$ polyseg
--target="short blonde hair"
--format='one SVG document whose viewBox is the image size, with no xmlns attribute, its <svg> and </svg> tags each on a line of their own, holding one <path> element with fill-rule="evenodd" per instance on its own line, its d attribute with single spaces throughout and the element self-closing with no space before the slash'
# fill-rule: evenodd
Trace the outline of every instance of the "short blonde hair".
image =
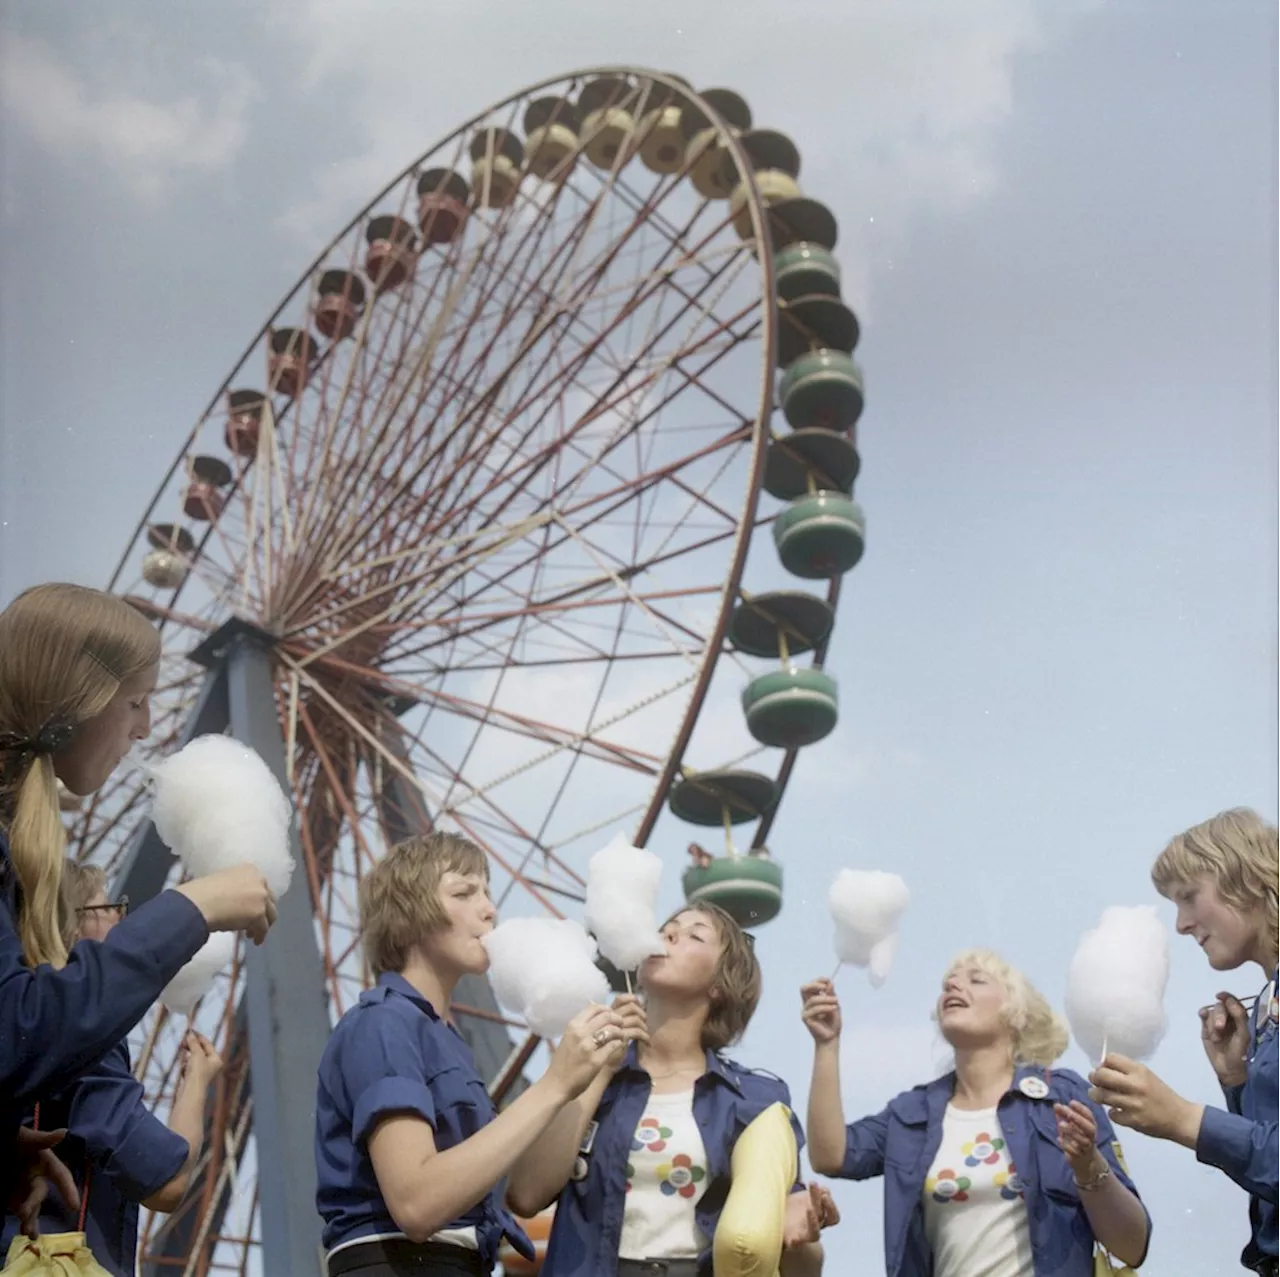
<svg viewBox="0 0 1280 1277">
<path fill-rule="evenodd" d="M 701 1043 L 704 1050 L 719 1051 L 736 1042 L 743 1036 L 758 1005 L 762 991 L 762 975 L 751 938 L 725 910 L 711 902 L 695 901 L 686 905 L 671 915 L 664 927 L 685 913 L 699 913 L 710 919 L 715 927 L 723 946 L 714 979 L 716 994 L 712 997 L 710 1009 L 702 1028 Z"/>
<path fill-rule="evenodd" d="M 1158 856 L 1151 870 L 1152 883 L 1161 895 L 1170 899 L 1175 889 L 1208 877 L 1225 904 L 1246 917 L 1264 908 L 1273 950 L 1280 941 L 1277 894 L 1280 889 L 1280 842 L 1276 828 L 1249 808 L 1231 808 L 1175 836 Z"/>
<path fill-rule="evenodd" d="M 959 953 L 947 967 L 947 975 L 959 970 L 978 969 L 995 979 L 1006 992 L 1002 1013 L 1012 1035 L 1014 1064 L 1029 1064 L 1046 1067 L 1054 1063 L 1068 1048 L 1069 1034 L 1064 1020 L 1056 1014 L 1046 999 L 1021 972 L 991 949 L 975 948 Z"/>
<path fill-rule="evenodd" d="M 69 858 L 64 863 L 61 888 L 64 913 L 63 930 L 64 942 L 69 950 L 79 937 L 80 920 L 78 911 L 86 906 L 93 897 L 100 892 L 106 894 L 108 882 L 106 872 L 98 865 L 79 863 Z"/>
<path fill-rule="evenodd" d="M 364 951 L 375 976 L 404 969 L 414 946 L 425 936 L 445 926 L 447 919 L 437 891 L 444 875 L 451 871 L 466 875 L 481 874 L 488 882 L 489 872 L 486 855 L 478 846 L 461 836 L 446 832 L 436 832 L 400 841 L 360 882 L 359 909 Z"/>
</svg>

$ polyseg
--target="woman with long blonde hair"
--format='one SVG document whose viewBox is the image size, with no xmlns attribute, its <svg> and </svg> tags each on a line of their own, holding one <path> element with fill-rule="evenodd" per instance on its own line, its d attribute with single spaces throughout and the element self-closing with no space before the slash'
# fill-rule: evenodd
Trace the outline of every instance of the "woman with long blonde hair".
<svg viewBox="0 0 1280 1277">
<path fill-rule="evenodd" d="M 1050 1068 L 1069 1044 L 1066 1026 L 1022 974 L 989 949 L 974 949 L 958 955 L 947 969 L 933 1014 L 955 1055 L 955 1068 L 938 1079 L 896 1096 L 881 1113 L 845 1125 L 839 1078 L 841 1011 L 830 979 L 804 985 L 802 1019 L 816 1043 L 808 1113 L 809 1157 L 815 1171 L 850 1179 L 884 1178 L 885 1261 L 887 1277 L 964 1277 L 977 1272 L 993 1277 L 1093 1277 L 1095 1241 L 1124 1263 L 1139 1266 L 1147 1251 L 1151 1223 L 1120 1158 L 1105 1113 L 1087 1098 L 1087 1082 L 1072 1071 Z"/>
<path fill-rule="evenodd" d="M 167 890 L 123 921 L 104 942 L 66 948 L 61 893 L 65 840 L 58 799 L 59 780 L 73 795 L 90 795 L 103 785 L 135 742 L 149 734 L 149 699 L 159 675 L 160 642 L 157 631 L 125 601 L 100 591 L 69 584 L 45 584 L 21 593 L 0 615 L 0 1166 L 5 1207 L 32 1228 L 48 1174 L 65 1177 L 46 1147 L 51 1136 L 19 1131 L 21 1113 L 40 1098 L 63 1089 L 122 1040 L 213 930 L 245 930 L 260 944 L 275 916 L 274 901 L 262 874 L 251 866 L 242 866 Z"/>
</svg>

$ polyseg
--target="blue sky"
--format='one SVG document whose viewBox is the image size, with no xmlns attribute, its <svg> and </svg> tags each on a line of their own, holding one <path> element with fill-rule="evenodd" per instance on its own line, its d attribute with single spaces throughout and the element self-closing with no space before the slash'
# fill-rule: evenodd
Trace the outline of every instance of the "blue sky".
<svg viewBox="0 0 1280 1277">
<path fill-rule="evenodd" d="M 806 174 L 839 215 L 846 293 L 862 318 L 869 407 L 858 432 L 870 549 L 849 580 L 829 669 L 841 682 L 841 728 L 803 756 L 770 842 L 786 871 L 787 911 L 759 934 L 766 998 L 739 1056 L 787 1077 L 802 1107 L 811 1053 L 797 1016 L 799 983 L 831 968 L 824 890 L 843 864 L 899 871 L 914 891 L 893 976 L 881 991 L 844 972 L 846 1111 L 865 1112 L 927 1075 L 939 1052 L 927 1013 L 949 955 L 975 942 L 997 946 L 1059 1004 L 1074 943 L 1106 906 L 1153 899 L 1146 871 L 1168 836 L 1230 804 L 1277 811 L 1276 12 L 1266 3 L 848 3 L 704 2 L 693 16 L 662 0 L 638 7 L 498 3 L 365 6 L 321 0 L 174 8 L 125 0 L 92 16 L 65 2 L 8 5 L 0 30 L 3 287 L 0 303 L 0 603 L 39 579 L 103 582 L 189 427 L 267 313 L 326 239 L 398 169 L 484 104 L 559 70 L 615 60 L 676 69 L 701 85 L 729 83 L 803 148 Z M 1246 1233 L 1245 1195 L 1185 1152 L 1129 1135 L 1125 1153 L 1156 1221 L 1150 1272 L 1232 1273 Z M 1189 941 L 1174 940 L 1169 1032 L 1152 1065 L 1187 1096 L 1214 1099 L 1194 1011 L 1222 986 Z M 880 1270 L 880 1188 L 838 1185 L 844 1215 L 829 1271 L 869 1277 Z M 1253 991 L 1253 972 L 1226 981 L 1239 993 Z"/>
</svg>

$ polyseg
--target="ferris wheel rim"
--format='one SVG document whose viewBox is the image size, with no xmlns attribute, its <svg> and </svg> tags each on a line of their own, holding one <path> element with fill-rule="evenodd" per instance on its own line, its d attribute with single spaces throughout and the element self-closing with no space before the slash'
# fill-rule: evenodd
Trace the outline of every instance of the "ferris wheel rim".
<svg viewBox="0 0 1280 1277">
<path fill-rule="evenodd" d="M 138 542 L 143 536 L 184 461 L 189 457 L 199 435 L 275 323 L 306 288 L 333 251 L 374 212 L 387 195 L 413 176 L 432 158 L 508 108 L 554 86 L 578 84 L 600 76 L 624 76 L 660 87 L 679 101 L 695 106 L 716 129 L 718 143 L 731 155 L 745 188 L 755 244 L 768 245 L 765 206 L 755 180 L 754 166 L 734 130 L 722 119 L 713 103 L 678 77 L 636 66 L 607 65 L 581 68 L 537 81 L 481 109 L 414 158 L 378 190 L 323 246 L 254 334 L 197 419 L 134 530 L 110 581 L 116 587 Z M 663 769 L 655 781 L 633 840 L 645 846 L 659 818 L 672 783 L 684 767 L 684 758 L 716 672 L 753 537 L 773 406 L 773 379 L 776 360 L 778 321 L 772 255 L 767 251 L 754 252 L 760 324 L 758 336 L 760 389 L 753 422 L 748 476 L 719 597 L 715 622 L 706 637 L 697 676 L 687 695 L 675 738 L 664 754 Z M 779 801 L 786 786 L 794 751 L 786 751 L 779 773 Z M 169 614 L 186 584 L 186 580 L 169 594 Z M 212 524 L 200 540 L 197 555 L 214 532 Z"/>
<path fill-rule="evenodd" d="M 505 107 L 551 86 L 598 76 L 631 76 L 649 80 L 697 105 L 716 129 L 718 143 L 733 154 L 739 175 L 748 188 L 752 227 L 758 243 L 767 242 L 760 236 L 766 225 L 764 209 L 752 166 L 734 131 L 706 98 L 678 76 L 634 66 L 607 65 L 577 69 L 537 81 L 482 109 L 424 151 L 397 173 L 321 248 L 246 345 L 193 424 L 132 531 L 105 587 L 114 591 L 140 538 L 144 537 L 150 521 L 201 430 L 259 344 L 329 255 L 394 188 L 417 170 L 431 156 Z M 765 272 L 768 289 L 763 295 L 766 367 L 772 369 L 776 353 L 778 320 L 771 254 L 762 254 L 759 261 Z M 762 419 L 766 429 L 772 410 L 771 385 L 762 396 Z M 197 554 L 212 532 L 212 528 L 200 539 Z M 175 601 L 182 587 L 174 592 Z"/>
</svg>

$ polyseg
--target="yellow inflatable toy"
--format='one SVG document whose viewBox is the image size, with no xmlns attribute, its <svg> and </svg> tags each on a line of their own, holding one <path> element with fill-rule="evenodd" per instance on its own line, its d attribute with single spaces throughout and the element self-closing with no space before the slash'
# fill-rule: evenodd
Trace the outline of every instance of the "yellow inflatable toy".
<svg viewBox="0 0 1280 1277">
<path fill-rule="evenodd" d="M 737 1140 L 731 1156 L 732 1183 L 714 1235 L 713 1260 L 715 1277 L 776 1277 L 782 1251 L 787 1201 L 796 1179 L 798 1150 L 787 1106 L 776 1102 L 750 1123 Z"/>
</svg>

